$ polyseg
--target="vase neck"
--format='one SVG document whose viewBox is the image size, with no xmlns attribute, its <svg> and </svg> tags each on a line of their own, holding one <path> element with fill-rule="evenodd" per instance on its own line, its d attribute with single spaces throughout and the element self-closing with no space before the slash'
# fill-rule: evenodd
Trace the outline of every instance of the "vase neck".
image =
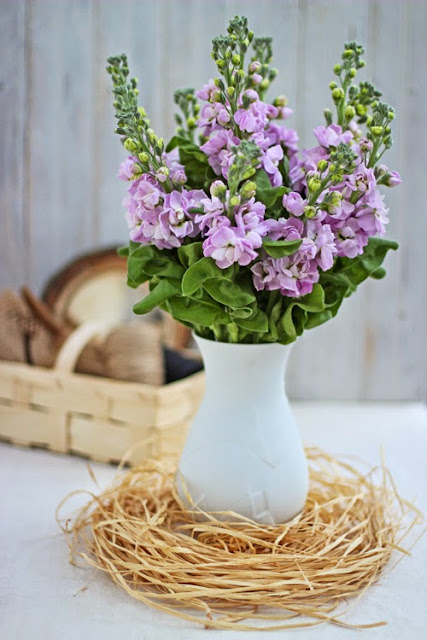
<svg viewBox="0 0 427 640">
<path fill-rule="evenodd" d="M 278 384 L 283 391 L 285 387 L 285 370 L 291 347 L 276 343 L 256 344 L 234 344 L 211 341 L 195 336 L 196 341 L 203 356 L 207 380 L 221 378 L 221 385 L 223 389 L 234 389 L 243 387 L 247 393 L 257 393 L 270 387 L 276 388 Z"/>
</svg>

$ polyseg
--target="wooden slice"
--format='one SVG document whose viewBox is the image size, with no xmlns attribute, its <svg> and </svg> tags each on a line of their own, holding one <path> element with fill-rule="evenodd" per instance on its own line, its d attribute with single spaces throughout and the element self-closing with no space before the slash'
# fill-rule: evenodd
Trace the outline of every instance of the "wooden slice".
<svg viewBox="0 0 427 640">
<path fill-rule="evenodd" d="M 135 290 L 126 285 L 127 270 L 126 259 L 117 255 L 117 246 L 102 250 L 82 255 L 67 265 L 50 279 L 42 294 L 42 298 L 55 312 L 77 326 L 87 322 L 109 321 L 117 325 L 136 318 L 132 313 L 132 306 L 139 301 L 144 293 L 141 287 Z M 156 311 L 142 318 L 141 322 L 161 319 L 164 326 L 164 342 L 172 348 L 181 349 L 187 346 L 190 340 L 190 330 L 172 319 L 168 314 Z"/>
</svg>

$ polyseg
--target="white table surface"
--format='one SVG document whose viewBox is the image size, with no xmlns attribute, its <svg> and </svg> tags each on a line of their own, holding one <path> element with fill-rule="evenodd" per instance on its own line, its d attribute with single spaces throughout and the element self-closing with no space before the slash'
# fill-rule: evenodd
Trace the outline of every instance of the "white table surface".
<svg viewBox="0 0 427 640">
<path fill-rule="evenodd" d="M 54 516 L 56 506 L 67 493 L 77 489 L 95 489 L 84 459 L 36 450 L 28 450 L 0 444 L 0 488 L 1 510 L 0 549 L 0 638 L 6 640 L 111 640 L 195 640 L 208 637 L 217 640 L 233 637 L 247 638 L 248 634 L 233 631 L 209 630 L 151 609 L 127 596 L 101 573 L 88 568 L 81 569 L 70 565 L 64 536 L 58 531 Z M 374 466 L 379 461 L 381 447 L 402 496 L 414 501 L 427 514 L 427 410 L 422 404 L 293 404 L 305 443 L 319 446 L 334 454 L 356 454 Z M 405 557 L 391 573 L 382 575 L 380 582 L 372 587 L 344 619 L 354 623 L 367 623 L 387 619 L 388 626 L 362 631 L 327 625 L 306 629 L 275 632 L 258 631 L 256 637 L 273 639 L 287 637 L 325 639 L 330 640 L 363 637 L 370 639 L 407 640 L 427 639 L 427 533 L 414 546 L 411 557 Z M 105 486 L 115 473 L 112 466 L 93 463 L 92 467 L 101 486 Z"/>
</svg>

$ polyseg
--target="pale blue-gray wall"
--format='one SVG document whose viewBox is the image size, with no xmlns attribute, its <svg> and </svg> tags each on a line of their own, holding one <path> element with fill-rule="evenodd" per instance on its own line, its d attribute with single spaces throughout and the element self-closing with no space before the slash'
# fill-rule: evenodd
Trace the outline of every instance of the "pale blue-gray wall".
<svg viewBox="0 0 427 640">
<path fill-rule="evenodd" d="M 386 162 L 403 173 L 404 185 L 387 193 L 390 212 L 389 236 L 400 241 L 401 249 L 387 259 L 388 278 L 367 283 L 346 303 L 337 319 L 305 335 L 294 348 L 288 382 L 290 393 L 298 398 L 420 399 L 424 396 L 426 367 L 426 334 L 425 247 L 427 235 L 426 188 L 426 115 L 427 1 L 420 0 L 109 0 L 0 0 L 0 216 L 0 285 L 18 287 L 25 282 L 38 290 L 52 272 L 81 251 L 125 241 L 126 231 L 121 205 L 124 185 L 114 178 L 123 152 L 115 135 L 109 84 L 104 68 L 106 56 L 124 51 L 129 55 L 132 73 L 140 78 L 141 98 L 158 133 L 167 139 L 173 129 L 173 89 L 184 86 L 199 86 L 216 72 L 210 57 L 210 39 L 223 31 L 230 16 L 246 14 L 256 34 L 274 36 L 276 65 L 280 71 L 273 93 L 286 93 L 295 112 L 292 122 L 305 145 L 313 145 L 312 128 L 321 122 L 323 108 L 329 105 L 331 68 L 339 58 L 344 41 L 355 38 L 366 46 L 367 76 L 380 86 L 386 100 L 397 109 L 393 148 Z"/>
</svg>

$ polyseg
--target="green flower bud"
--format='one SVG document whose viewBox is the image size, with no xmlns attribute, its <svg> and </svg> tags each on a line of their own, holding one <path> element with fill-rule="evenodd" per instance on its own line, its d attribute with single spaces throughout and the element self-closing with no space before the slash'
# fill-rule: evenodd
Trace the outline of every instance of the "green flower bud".
<svg viewBox="0 0 427 640">
<path fill-rule="evenodd" d="M 317 165 L 317 169 L 322 173 L 326 170 L 328 166 L 328 162 L 325 160 L 320 160 Z"/>
<path fill-rule="evenodd" d="M 243 184 L 243 185 L 240 190 L 240 195 L 245 199 L 249 199 L 255 195 L 257 187 L 256 183 L 252 181 L 248 181 Z"/>
<path fill-rule="evenodd" d="M 342 68 L 340 64 L 336 64 L 333 69 L 333 70 L 336 75 L 340 75 Z"/>
<path fill-rule="evenodd" d="M 280 95 L 274 99 L 273 104 L 274 106 L 279 107 L 283 107 L 287 105 L 288 101 L 287 97 L 284 95 Z"/>
<path fill-rule="evenodd" d="M 229 205 L 232 207 L 238 206 L 240 204 L 241 200 L 241 199 L 239 196 L 235 195 L 229 199 Z"/>
<path fill-rule="evenodd" d="M 149 161 L 149 155 L 145 152 L 141 152 L 143 153 L 138 154 L 138 157 L 141 162 L 145 164 L 147 164 Z"/>
<path fill-rule="evenodd" d="M 315 207 L 308 205 L 304 207 L 304 213 L 306 217 L 310 219 L 311 218 L 315 217 L 316 213 L 317 213 Z"/>
<path fill-rule="evenodd" d="M 235 53 L 232 57 L 232 63 L 236 66 L 240 65 L 241 59 L 239 54 Z"/>
<path fill-rule="evenodd" d="M 371 131 L 374 136 L 378 136 L 382 135 L 383 131 L 383 127 L 379 126 L 372 126 L 371 129 Z"/>
<path fill-rule="evenodd" d="M 249 167 L 243 175 L 242 178 L 244 179 L 248 179 L 250 178 L 256 173 L 256 169 L 253 167 Z M 258 163 L 258 162 L 259 161 L 255 162 Z"/>
<path fill-rule="evenodd" d="M 222 201 L 224 201 L 227 189 L 226 185 L 219 180 L 217 180 L 211 184 L 210 188 L 210 192 L 213 197 L 217 197 Z"/>
<path fill-rule="evenodd" d="M 344 112 L 345 116 L 348 120 L 350 120 L 354 117 L 356 112 L 353 106 L 349 105 L 348 105 L 345 110 Z"/>
<path fill-rule="evenodd" d="M 224 90 L 224 85 L 223 81 L 219 78 L 215 78 L 214 81 L 215 86 L 220 89 Z"/>
<path fill-rule="evenodd" d="M 357 115 L 362 117 L 362 116 L 366 115 L 367 111 L 368 110 L 366 106 L 359 103 L 359 104 L 356 105 L 356 111 Z"/>
<path fill-rule="evenodd" d="M 252 42 L 254 36 L 254 32 L 250 30 L 251 31 L 248 31 L 247 37 L 249 41 L 249 43 Z"/>
<path fill-rule="evenodd" d="M 200 111 L 200 106 L 199 104 L 195 104 L 194 107 L 194 114 L 197 115 Z"/>
<path fill-rule="evenodd" d="M 143 172 L 143 169 L 139 164 L 135 163 L 132 166 L 132 172 L 135 177 L 139 177 Z"/>
<path fill-rule="evenodd" d="M 394 111 L 391 111 L 391 109 L 388 113 L 388 117 L 391 122 L 394 119 L 395 115 Z"/>
<path fill-rule="evenodd" d="M 230 60 L 232 56 L 232 54 L 230 50 L 227 50 L 225 53 L 225 58 L 228 60 Z"/>
<path fill-rule="evenodd" d="M 225 61 L 221 59 L 218 59 L 216 62 L 217 66 L 219 70 L 223 70 L 225 67 Z"/>
<path fill-rule="evenodd" d="M 342 57 L 348 59 L 354 56 L 354 51 L 351 49 L 346 49 L 344 52 Z"/>
<path fill-rule="evenodd" d="M 344 97 L 344 92 L 342 88 L 334 88 L 332 92 L 332 97 L 334 101 L 334 102 L 338 102 L 342 100 Z"/>
<path fill-rule="evenodd" d="M 190 117 L 186 119 L 187 127 L 190 129 L 194 129 L 196 126 L 196 121 L 194 117 Z"/>
<path fill-rule="evenodd" d="M 233 96 L 235 92 L 235 88 L 230 86 L 230 87 L 227 88 L 227 93 L 229 97 L 232 97 Z"/>
<path fill-rule="evenodd" d="M 219 90 L 218 89 L 211 91 L 210 100 L 212 102 L 221 102 L 221 94 Z"/>
<path fill-rule="evenodd" d="M 238 69 L 240 70 L 237 70 L 236 74 L 235 74 L 238 78 L 240 80 L 244 79 L 245 75 L 245 73 L 242 69 Z"/>
<path fill-rule="evenodd" d="M 137 145 L 131 138 L 127 138 L 124 143 L 124 145 L 125 149 L 131 152 L 136 150 L 137 149 Z"/>
<path fill-rule="evenodd" d="M 260 86 L 262 90 L 266 90 L 269 86 L 270 82 L 267 78 L 264 78 L 260 84 Z"/>
<path fill-rule="evenodd" d="M 313 177 L 309 179 L 307 183 L 310 191 L 314 192 L 318 191 L 321 187 L 321 181 L 318 179 Z"/>
<path fill-rule="evenodd" d="M 352 67 L 349 72 L 350 77 L 353 78 L 356 76 L 357 72 L 356 68 Z"/>
<path fill-rule="evenodd" d="M 332 111 L 329 109 L 325 109 L 323 113 L 327 124 L 329 126 L 331 123 L 332 125 Z"/>
<path fill-rule="evenodd" d="M 141 106 L 138 107 L 138 112 L 142 117 L 146 117 L 147 114 L 146 113 L 145 109 Z"/>
<path fill-rule="evenodd" d="M 329 84 L 329 88 L 332 90 L 336 88 L 338 86 L 336 82 L 335 81 L 331 81 Z"/>
</svg>

